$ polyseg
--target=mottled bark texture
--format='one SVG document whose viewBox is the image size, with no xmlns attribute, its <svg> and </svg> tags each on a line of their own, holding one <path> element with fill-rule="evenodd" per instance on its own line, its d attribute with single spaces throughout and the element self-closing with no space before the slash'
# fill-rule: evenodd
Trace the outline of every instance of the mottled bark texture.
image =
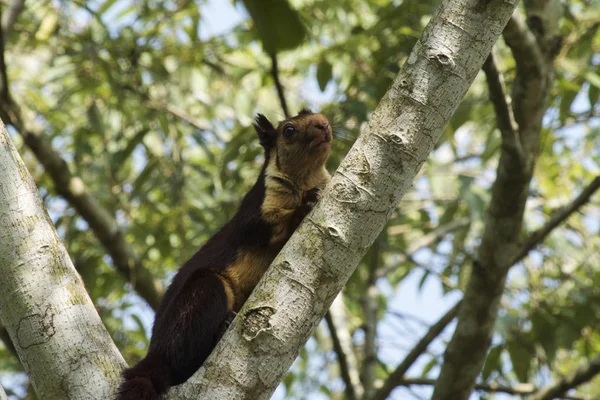
<svg viewBox="0 0 600 400">
<path fill-rule="evenodd" d="M 488 84 L 502 137 L 502 146 L 496 179 L 492 188 L 492 195 L 485 219 L 485 228 L 460 310 L 456 329 L 444 355 L 444 362 L 434 390 L 432 400 L 467 400 L 474 387 L 475 381 L 483 366 L 491 339 L 501 296 L 503 292 L 508 271 L 521 251 L 521 231 L 524 211 L 539 146 L 542 123 L 553 75 L 553 63 L 556 47 L 550 44 L 556 42 L 557 31 L 550 28 L 532 32 L 517 12 L 510 20 L 504 32 L 505 41 L 511 49 L 516 62 L 517 71 L 512 90 L 512 111 L 505 103 L 506 96 L 502 92 L 502 81 L 494 75 L 494 68 L 486 67 Z"/>
<path fill-rule="evenodd" d="M 0 120 L 0 214 L 0 311 L 0 318 L 7 329 L 21 361 L 40 399 L 108 399 L 118 380 L 120 371 L 125 364 L 119 352 L 102 323 L 44 207 L 34 182 L 8 136 L 5 126 Z"/>
<path fill-rule="evenodd" d="M 191 380 L 170 394 L 170 399 L 268 399 L 327 310 L 412 183 L 415 176 L 438 140 L 445 125 L 452 115 L 474 79 L 517 4 L 517 0 L 448 0 L 441 3 L 393 84 L 375 111 L 369 123 L 335 174 L 323 197 L 280 253 L 204 366 Z"/>
</svg>

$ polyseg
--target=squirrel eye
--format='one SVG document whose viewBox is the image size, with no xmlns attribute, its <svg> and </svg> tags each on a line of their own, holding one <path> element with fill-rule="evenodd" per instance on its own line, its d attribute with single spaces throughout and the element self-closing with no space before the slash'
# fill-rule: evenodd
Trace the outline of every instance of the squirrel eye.
<svg viewBox="0 0 600 400">
<path fill-rule="evenodd" d="M 284 136 L 288 138 L 292 136 L 295 131 L 294 127 L 292 125 L 289 125 L 285 126 L 283 131 L 284 135 Z"/>
</svg>

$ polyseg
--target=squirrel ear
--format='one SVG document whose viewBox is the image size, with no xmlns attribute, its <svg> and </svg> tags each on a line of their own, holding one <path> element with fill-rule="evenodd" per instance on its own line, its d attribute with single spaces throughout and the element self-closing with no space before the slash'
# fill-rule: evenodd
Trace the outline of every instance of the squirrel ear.
<svg viewBox="0 0 600 400">
<path fill-rule="evenodd" d="M 254 127 L 257 133 L 260 143 L 265 149 L 270 147 L 273 145 L 277 135 L 276 130 L 269 120 L 262 114 L 258 114 L 255 118 Z"/>
</svg>

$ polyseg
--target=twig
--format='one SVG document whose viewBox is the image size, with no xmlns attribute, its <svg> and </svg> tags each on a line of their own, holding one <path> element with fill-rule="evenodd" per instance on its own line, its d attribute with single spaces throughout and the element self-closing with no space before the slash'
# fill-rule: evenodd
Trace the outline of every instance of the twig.
<svg viewBox="0 0 600 400">
<path fill-rule="evenodd" d="M 381 260 L 381 243 L 382 239 L 380 235 L 375 241 L 370 250 L 370 254 L 371 258 L 368 267 L 368 275 L 365 292 L 362 298 L 362 303 L 364 318 L 364 329 L 365 333 L 364 342 L 364 356 L 362 362 L 360 373 L 361 381 L 364 388 L 364 397 L 369 398 L 374 392 L 374 384 L 376 376 L 376 368 L 378 363 L 376 338 L 377 334 L 378 289 L 376 285 L 377 275 Z"/>
<path fill-rule="evenodd" d="M 467 227 L 472 221 L 468 218 L 463 218 L 458 220 L 450 222 L 447 224 L 440 226 L 432 232 L 422 236 L 417 240 L 413 241 L 403 254 L 397 254 L 401 257 L 400 261 L 391 266 L 379 270 L 376 274 L 377 279 L 382 278 L 397 268 L 401 264 L 409 260 L 414 252 L 422 248 L 429 246 L 442 238 L 446 235 L 460 229 Z"/>
<path fill-rule="evenodd" d="M 541 228 L 532 233 L 523 245 L 512 263 L 514 264 L 521 260 L 534 248 L 539 244 L 543 242 L 546 237 L 559 225 L 589 201 L 592 196 L 600 186 L 600 176 L 597 176 L 572 202 L 553 215 L 547 223 Z"/>
<path fill-rule="evenodd" d="M 280 81 L 279 76 L 277 57 L 275 53 L 271 54 L 272 65 L 271 74 L 274 80 L 276 88 L 280 101 L 282 109 L 286 118 L 290 117 L 283 87 Z"/>
<path fill-rule="evenodd" d="M 159 305 L 163 290 L 161 282 L 154 279 L 151 273 L 143 264 L 131 245 L 125 239 L 115 219 L 107 209 L 93 196 L 87 190 L 82 180 L 78 177 L 72 174 L 67 164 L 52 146 L 49 139 L 35 121 L 35 116 L 31 115 L 24 117 L 22 113 L 31 111 L 25 109 L 21 109 L 15 101 L 8 103 L 0 102 L 0 116 L 13 126 L 23 138 L 26 145 L 30 148 L 53 182 L 56 192 L 68 201 L 71 206 L 81 215 L 112 258 L 115 268 L 128 280 L 139 295 L 146 300 L 151 307 L 156 309 Z"/>
<path fill-rule="evenodd" d="M 350 376 L 346 355 L 342 348 L 337 332 L 335 325 L 332 319 L 330 311 L 328 311 L 325 316 L 325 319 L 329 329 L 333 345 L 334 350 L 337 356 L 338 363 L 340 368 L 340 374 L 345 384 L 345 389 L 346 397 L 350 400 L 356 400 L 357 398 Z"/>
<path fill-rule="evenodd" d="M 132 285 L 141 297 L 145 299 L 152 308 L 156 309 L 159 305 L 163 290 L 162 285 L 144 266 L 132 247 L 126 241 L 111 213 L 94 197 L 87 191 L 83 182 L 80 178 L 72 174 L 67 164 L 57 151 L 53 148 L 49 138 L 43 134 L 42 129 L 35 121 L 35 115 L 25 108 L 21 108 L 11 97 L 8 90 L 9 86 L 4 59 L 4 45 L 3 30 L 0 29 L 0 117 L 12 125 L 18 131 L 52 180 L 58 194 L 65 198 L 87 222 L 97 238 L 103 245 L 111 257 L 116 268 Z M 2 16 L 0 11 L 0 21 Z"/>
<path fill-rule="evenodd" d="M 490 99 L 494 107 L 498 129 L 500 130 L 503 140 L 503 144 L 511 148 L 520 153 L 522 151 L 520 145 L 518 138 L 518 129 L 511 109 L 507 97 L 503 78 L 501 73 L 497 67 L 494 52 L 492 51 L 483 66 L 483 70 L 486 76 L 486 78 Z"/>
<path fill-rule="evenodd" d="M 376 391 L 371 400 L 385 400 L 394 388 L 402 384 L 404 376 L 408 370 L 431 343 L 446 327 L 456 316 L 463 300 L 461 300 L 447 312 L 434 324 L 430 328 L 427 332 L 411 350 L 400 364 L 389 376 L 382 387 Z"/>
<path fill-rule="evenodd" d="M 171 114 L 197 129 L 203 131 L 210 131 L 210 127 L 206 125 L 196 118 L 182 110 L 170 104 L 166 104 L 165 109 Z"/>
<path fill-rule="evenodd" d="M 350 342 L 351 338 L 345 326 L 345 317 L 342 313 L 343 309 L 343 301 L 341 293 L 332 304 L 325 317 L 331 336 L 334 350 L 336 354 L 340 368 L 340 373 L 345 385 L 346 398 L 350 400 L 355 400 L 362 397 L 363 388 L 360 384 L 358 370 Z"/>
<path fill-rule="evenodd" d="M 567 391 L 581 384 L 589 381 L 600 373 L 600 356 L 597 356 L 586 366 L 578 368 L 574 373 L 567 377 L 564 377 L 554 384 L 541 389 L 532 396 L 527 399 L 529 400 L 549 400 L 558 398 Z M 582 399 L 582 397 L 575 397 L 563 396 L 563 398 L 568 399 L 576 398 L 577 399 Z"/>
<path fill-rule="evenodd" d="M 518 384 L 514 386 L 507 386 L 492 383 L 492 384 L 475 384 L 475 390 L 478 390 L 492 393 L 503 393 L 513 395 L 518 395 L 525 396 L 530 395 L 536 392 L 536 390 L 534 386 L 530 384 Z M 435 385 L 436 381 L 435 379 L 421 378 L 407 378 L 402 380 L 401 380 L 397 386 L 411 386 L 415 385 L 426 386 L 430 386 Z M 565 400 L 592 400 L 590 398 L 574 395 L 569 395 L 567 396 L 557 397 L 559 398 Z M 534 397 L 528 397 L 527 400 L 541 400 Z M 548 397 L 542 399 L 554 399 L 555 397 Z"/>
</svg>

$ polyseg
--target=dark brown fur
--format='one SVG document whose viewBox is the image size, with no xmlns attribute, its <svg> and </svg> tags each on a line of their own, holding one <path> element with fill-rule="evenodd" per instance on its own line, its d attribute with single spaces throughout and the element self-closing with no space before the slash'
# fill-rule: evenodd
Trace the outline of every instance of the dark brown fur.
<svg viewBox="0 0 600 400">
<path fill-rule="evenodd" d="M 260 142 L 265 150 L 265 162 L 256 183 L 244 198 L 236 215 L 218 232 L 188 261 L 181 267 L 167 291 L 157 312 L 147 356 L 136 365 L 123 373 L 124 380 L 119 389 L 117 400 L 156 400 L 171 386 L 183 383 L 199 368 L 215 346 L 235 314 L 245 302 L 269 265 L 317 200 L 320 192 L 330 179 L 324 165 L 330 153 L 331 129 L 325 117 L 303 109 L 297 116 L 282 122 L 275 128 L 261 113 L 257 116 L 255 126 Z M 293 126 L 293 133 L 289 135 L 289 126 Z"/>
</svg>

